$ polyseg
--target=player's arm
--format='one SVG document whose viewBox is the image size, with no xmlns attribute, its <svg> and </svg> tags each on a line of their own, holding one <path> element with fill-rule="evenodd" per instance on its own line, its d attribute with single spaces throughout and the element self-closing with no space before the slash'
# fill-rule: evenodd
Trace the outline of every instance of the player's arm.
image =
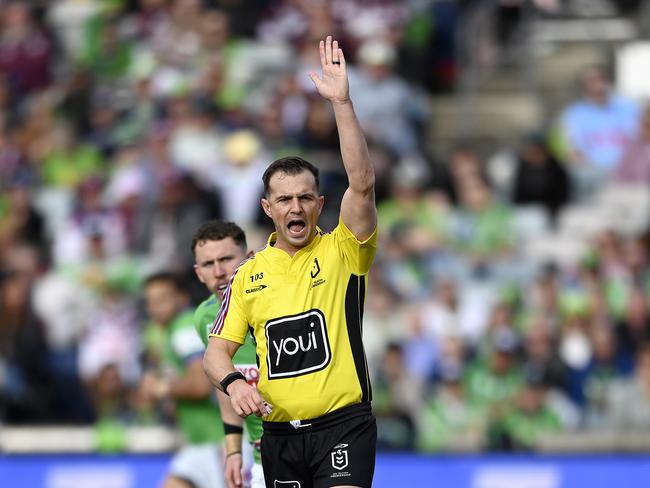
<svg viewBox="0 0 650 488">
<path fill-rule="evenodd" d="M 191 324 L 184 324 L 184 327 L 174 332 L 171 338 L 171 346 L 174 353 L 185 365 L 185 370 L 182 375 L 170 378 L 164 376 L 148 375 L 143 379 L 142 392 L 157 399 L 168 398 L 192 401 L 208 398 L 212 395 L 213 389 L 202 368 L 203 344 Z"/>
<path fill-rule="evenodd" d="M 238 488 L 242 486 L 242 476 L 243 462 L 242 451 L 243 421 L 234 410 L 231 404 L 229 397 L 219 390 L 216 391 L 224 425 L 225 439 L 225 447 L 226 451 L 224 475 L 228 488 Z"/>
<path fill-rule="evenodd" d="M 248 384 L 245 379 L 244 375 L 236 370 L 232 362 L 232 358 L 241 344 L 215 336 L 211 336 L 203 359 L 203 368 L 210 381 L 221 391 L 230 396 L 230 402 L 234 411 L 242 418 L 252 414 L 265 417 L 268 413 L 264 402 L 256 387 Z"/>
<path fill-rule="evenodd" d="M 201 357 L 196 355 L 187 365 L 186 374 L 179 378 L 174 379 L 169 382 L 169 396 L 175 399 L 182 400 L 200 400 L 209 397 L 212 393 L 212 386 L 203 371 Z"/>
<path fill-rule="evenodd" d="M 212 393 L 212 386 L 203 371 L 200 356 L 198 356 L 187 363 L 187 367 L 186 374 L 179 378 L 170 379 L 149 373 L 144 375 L 140 385 L 140 394 L 147 398 L 157 399 L 170 398 L 177 400 L 190 400 L 188 401 L 200 400 L 209 397 Z"/>
<path fill-rule="evenodd" d="M 364 135 L 350 99 L 345 57 L 336 40 L 329 35 L 325 41 L 320 41 L 319 47 L 322 72 L 322 78 L 312 71 L 309 75 L 321 96 L 329 100 L 333 106 L 339 137 L 342 158 L 349 184 L 341 203 L 341 218 L 343 222 L 361 242 L 372 236 L 376 226 L 375 187 L 375 177 Z"/>
</svg>

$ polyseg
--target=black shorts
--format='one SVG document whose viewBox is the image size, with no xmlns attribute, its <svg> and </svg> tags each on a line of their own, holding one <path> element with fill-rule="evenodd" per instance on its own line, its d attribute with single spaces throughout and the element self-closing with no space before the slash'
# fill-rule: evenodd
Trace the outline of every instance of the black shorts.
<svg viewBox="0 0 650 488">
<path fill-rule="evenodd" d="M 343 408 L 315 419 L 289 422 L 264 422 L 264 433 L 261 440 L 261 452 L 264 474 L 267 488 L 326 488 L 344 485 L 350 485 L 365 488 L 371 488 L 374 471 L 377 433 L 376 422 L 369 403 L 364 403 Z"/>
</svg>

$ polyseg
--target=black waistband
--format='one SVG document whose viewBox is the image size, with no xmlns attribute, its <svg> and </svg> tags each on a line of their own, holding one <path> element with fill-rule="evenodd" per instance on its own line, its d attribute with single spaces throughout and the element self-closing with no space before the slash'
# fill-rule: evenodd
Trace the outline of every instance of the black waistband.
<svg viewBox="0 0 650 488">
<path fill-rule="evenodd" d="M 313 419 L 299 420 L 295 420 L 284 422 L 277 422 L 263 421 L 263 428 L 265 433 L 274 434 L 294 434 L 301 433 L 323 429 L 335 424 L 360 416 L 372 414 L 371 406 L 370 402 L 365 402 L 344 407 L 319 417 Z"/>
</svg>

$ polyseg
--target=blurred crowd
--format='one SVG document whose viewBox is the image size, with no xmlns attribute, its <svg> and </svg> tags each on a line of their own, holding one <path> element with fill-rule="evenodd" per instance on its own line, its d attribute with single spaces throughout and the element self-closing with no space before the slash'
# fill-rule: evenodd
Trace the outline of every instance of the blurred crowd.
<svg viewBox="0 0 650 488">
<path fill-rule="evenodd" d="M 318 68 L 317 41 L 334 32 L 347 55 L 351 93 L 376 167 L 380 245 L 366 300 L 364 339 L 372 376 L 381 448 L 437 451 L 476 441 L 487 449 L 532 449 L 542 433 L 650 429 L 650 242 L 647 225 L 632 234 L 609 229 L 599 233 L 581 258 L 568 263 L 541 262 L 527 258 L 528 228 L 541 219 L 549 230 L 557 227 L 564 207 L 586 202 L 608 185 L 650 188 L 650 110 L 613 92 L 610 73 L 600 66 L 583 71 L 575 100 L 559 111 L 552 131 L 513 135 L 505 156 L 493 157 L 469 141 L 461 141 L 446 154 L 433 156 L 429 145 L 431 94 L 452 89 L 462 67 L 458 33 L 470 18 L 487 16 L 496 53 L 511 40 L 529 2 L 468 0 L 212 0 L 63 0 L 35 2 L 4 0 L 0 4 L 0 422 L 7 424 L 173 423 L 173 412 L 153 410 L 138 397 L 139 383 L 161 344 L 161 329 L 148 315 L 143 302 L 143 281 L 153 273 L 170 270 L 185 280 L 187 307 L 205 299 L 205 290 L 192 273 L 191 235 L 204 220 L 217 217 L 237 222 L 247 231 L 252 248 L 263 246 L 270 224 L 260 210 L 261 174 L 270 160 L 297 153 L 318 165 L 326 203 L 320 226 L 327 231 L 337 223 L 339 199 L 346 187 L 332 111 L 314 90 L 307 73 Z M 536 1 L 531 8 L 540 15 L 557 15 L 564 2 Z"/>
</svg>

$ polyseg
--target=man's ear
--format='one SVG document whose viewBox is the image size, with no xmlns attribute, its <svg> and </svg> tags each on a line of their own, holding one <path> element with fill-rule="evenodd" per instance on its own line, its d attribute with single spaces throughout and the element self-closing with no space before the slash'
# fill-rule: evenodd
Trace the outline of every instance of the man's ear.
<svg viewBox="0 0 650 488">
<path fill-rule="evenodd" d="M 324 206 L 324 197 L 325 196 L 321 195 L 318 197 L 319 207 L 318 214 L 320 215 Z"/>
<path fill-rule="evenodd" d="M 266 215 L 270 218 L 272 217 L 271 212 L 270 206 L 270 202 L 265 198 L 262 198 L 261 201 L 261 205 Z"/>
</svg>

